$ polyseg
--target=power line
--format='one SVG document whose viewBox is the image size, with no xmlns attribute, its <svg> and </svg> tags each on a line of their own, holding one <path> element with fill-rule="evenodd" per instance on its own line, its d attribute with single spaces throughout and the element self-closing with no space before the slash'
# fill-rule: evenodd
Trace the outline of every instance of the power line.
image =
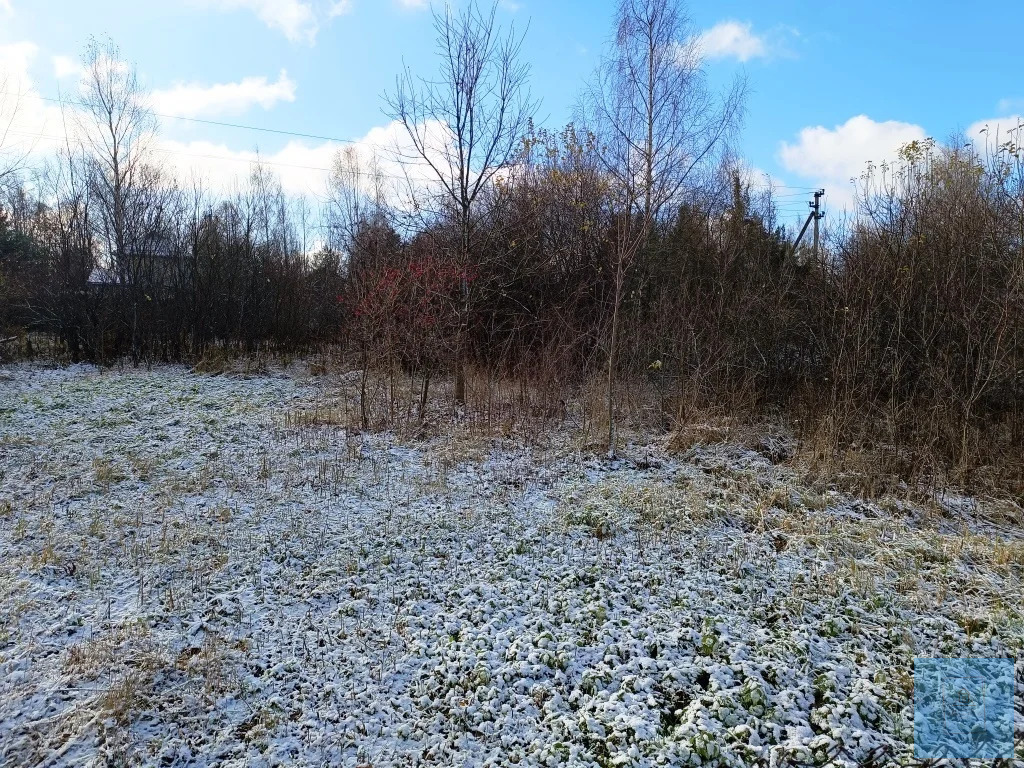
<svg viewBox="0 0 1024 768">
<path fill-rule="evenodd" d="M 151 111 L 152 115 L 163 118 L 172 119 L 210 125 L 304 138 L 320 140 L 346 144 L 360 144 L 360 140 L 346 139 L 316 134 L 235 123 L 162 113 Z M 28 97 L 63 105 L 67 104 L 82 107 L 89 107 L 84 102 L 68 99 L 48 97 L 35 93 L 25 93 L 13 94 L 8 91 L 0 91 L 6 95 L 16 95 L 20 97 Z M 378 145 L 367 145 L 381 150 L 384 149 Z"/>
<path fill-rule="evenodd" d="M 243 162 L 249 164 L 253 163 L 308 170 L 331 172 L 329 168 L 286 163 L 258 158 L 228 157 L 230 156 L 193 153 L 168 148 L 154 147 L 150 151 L 187 157 L 218 160 L 232 162 Z M 69 141 L 69 137 L 52 135 L 41 133 L 35 134 L 11 130 L 9 134 L 35 139 L 44 139 L 52 141 L 64 142 Z M 363 171 L 351 171 L 362 176 Z"/>
<path fill-rule="evenodd" d="M 316 134 L 244 124 L 162 113 L 151 112 L 154 116 L 164 118 L 222 127 L 295 137 L 327 141 L 344 144 L 361 144 L 369 148 L 389 151 L 393 149 L 376 144 L 363 144 L 360 140 L 348 139 Z M 806 197 L 808 193 L 816 191 L 819 187 L 775 184 L 770 184 L 764 190 L 771 190 L 775 198 Z M 68 99 L 47 97 L 37 93 L 26 93 L 12 94 L 8 91 L 0 91 L 2 93 L 21 97 L 25 96 L 62 105 L 69 104 L 81 107 L 88 107 L 84 102 Z M 329 171 L 330 169 L 275 163 L 287 167 L 304 168 Z M 773 190 L 794 190 L 776 195 Z M 214 159 L 223 159 L 210 156 L 193 155 L 197 157 L 206 157 Z M 235 158 L 222 158 L 226 160 L 235 160 Z M 405 178 L 393 176 L 391 178 Z"/>
<path fill-rule="evenodd" d="M 394 151 L 393 149 L 376 144 L 363 143 L 353 139 L 342 139 L 334 137 L 233 123 L 152 112 L 154 116 L 232 128 L 320 140 L 351 145 L 361 145 L 373 150 Z M 272 166 L 325 172 L 329 173 L 333 169 L 267 160 L 260 158 L 240 158 L 217 155 L 192 153 L 164 148 L 154 148 L 153 151 L 182 156 L 231 162 L 256 163 Z M 4 94 L 16 95 L 20 98 L 25 96 L 62 105 L 66 104 L 82 107 L 89 107 L 84 102 L 73 100 L 48 97 L 35 93 L 25 93 L 13 94 L 9 91 L 0 91 Z M 408 177 L 391 174 L 375 173 L 368 171 L 350 169 L 345 172 L 361 177 L 384 178 L 405 181 Z M 33 134 L 10 130 L 10 134 L 24 136 L 30 138 L 44 138 L 54 141 L 68 142 L 69 136 L 49 136 L 43 133 Z"/>
<path fill-rule="evenodd" d="M 352 145 L 362 143 L 357 140 L 272 128 L 161 113 L 151 112 L 154 116 L 209 125 L 339 143 Z M 191 158 L 271 166 L 329 173 L 333 170 L 328 168 L 267 160 L 260 157 L 248 158 L 193 153 L 158 147 L 151 151 Z M 783 198 L 806 197 L 807 192 L 818 188 L 787 185 L 770 185 L 763 190 L 770 192 L 773 198 Z M 73 100 L 48 97 L 35 93 L 17 93 L 18 98 L 26 96 L 61 105 L 69 104 L 81 107 L 89 107 L 84 102 Z M 358 169 L 347 169 L 346 173 L 359 177 L 382 178 L 405 181 L 409 177 L 391 174 L 375 173 Z M 41 133 L 34 134 L 11 130 L 7 133 L 38 139 L 47 139 L 52 141 L 69 142 L 69 136 L 52 136 Z M 378 144 L 362 144 L 368 148 L 393 151 Z M 790 201 L 784 200 L 775 208 L 781 212 Z M 777 194 L 775 189 L 800 191 Z M 0 91 L 6 95 L 12 95 L 10 91 Z"/>
<path fill-rule="evenodd" d="M 328 173 L 332 172 L 331 168 L 298 164 L 264 159 L 260 157 L 249 158 L 207 154 L 193 153 L 169 148 L 155 147 L 149 151 L 186 157 L 252 164 L 318 171 Z M 404 181 L 408 177 L 393 174 L 375 173 L 367 170 L 357 169 L 346 169 L 343 173 L 360 177 L 379 178 L 385 178 Z M 41 133 L 33 133 L 11 130 L 8 134 L 21 136 L 32 139 L 43 139 L 59 142 L 67 142 L 71 139 L 67 136 L 60 136 Z"/>
</svg>

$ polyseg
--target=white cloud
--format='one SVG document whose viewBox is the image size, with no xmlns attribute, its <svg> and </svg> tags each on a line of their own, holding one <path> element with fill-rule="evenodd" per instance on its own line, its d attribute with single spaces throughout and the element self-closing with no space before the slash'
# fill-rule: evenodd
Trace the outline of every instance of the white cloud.
<svg viewBox="0 0 1024 768">
<path fill-rule="evenodd" d="M 0 18 L 12 18 L 15 14 L 15 12 L 11 0 L 0 0 Z"/>
<path fill-rule="evenodd" d="M 291 41 L 313 44 L 322 25 L 335 18 L 349 14 L 353 9 L 355 0 L 188 0 L 192 5 L 224 11 L 248 11 L 254 14 L 266 25 L 281 32 Z"/>
<path fill-rule="evenodd" d="M 1024 113 L 1020 114 L 1011 114 L 1003 117 L 993 118 L 978 121 L 970 125 L 966 131 L 967 138 L 973 142 L 980 153 L 984 154 L 988 151 L 994 151 L 996 147 L 1012 140 L 1018 145 L 1024 144 Z"/>
<path fill-rule="evenodd" d="M 157 136 L 150 145 L 153 159 L 184 183 L 194 177 L 203 180 L 214 193 L 228 193 L 247 184 L 254 162 L 263 162 L 269 170 L 279 176 L 285 193 L 322 196 L 326 191 L 332 165 L 339 150 L 351 147 L 364 169 L 369 169 L 375 160 L 385 182 L 385 192 L 396 205 L 406 204 L 409 187 L 418 191 L 434 181 L 431 171 L 422 163 L 400 163 L 398 159 L 415 156 L 404 127 L 395 122 L 374 128 L 354 143 L 293 141 L 270 153 L 204 140 L 189 141 Z M 74 105 L 61 106 L 42 100 L 28 72 L 39 51 L 37 46 L 29 42 L 0 45 L 0 79 L 6 78 L 6 88 L 14 96 L 0 97 L 0 167 L 11 160 L 19 162 L 27 157 L 30 163 L 42 162 L 65 144 L 65 130 L 71 133 L 72 144 L 78 122 Z M 195 99 L 190 112 L 209 110 L 216 99 L 224 99 L 237 107 L 244 103 L 269 105 L 281 94 L 290 96 L 293 86 L 283 72 L 277 83 L 267 83 L 264 78 L 252 78 L 236 83 L 209 87 L 184 85 L 153 95 L 162 112 L 175 106 L 172 99 Z M 430 146 L 442 146 L 446 135 L 443 125 L 430 125 L 426 135 Z M 258 87 L 242 87 L 250 81 Z"/>
<path fill-rule="evenodd" d="M 165 139 L 158 141 L 155 152 L 162 162 L 182 180 L 195 177 L 201 179 L 214 191 L 225 193 L 244 185 L 255 162 L 261 162 L 280 178 L 284 190 L 287 194 L 321 196 L 326 193 L 331 169 L 339 152 L 344 149 L 350 150 L 358 160 L 368 189 L 370 185 L 369 170 L 375 162 L 383 179 L 386 194 L 393 203 L 403 206 L 410 184 L 416 191 L 433 182 L 432 172 L 422 163 L 402 163 L 396 158 L 413 156 L 414 152 L 404 128 L 399 122 L 372 128 L 365 136 L 350 143 L 328 141 L 314 144 L 299 140 L 289 141 L 283 148 L 270 153 L 236 149 L 223 144 L 200 140 L 187 142 Z M 444 135 L 442 126 L 432 126 L 428 134 L 439 142 Z"/>
<path fill-rule="evenodd" d="M 41 98 L 31 78 L 29 70 L 38 53 L 38 46 L 31 42 L 24 41 L 4 45 L 0 43 L 0 171 L 14 162 L 18 163 L 33 154 L 55 148 L 62 143 L 65 130 L 61 107 Z"/>
<path fill-rule="evenodd" d="M 207 86 L 195 83 L 181 84 L 168 88 L 152 92 L 151 101 L 155 112 L 178 116 L 191 117 L 242 113 L 256 105 L 268 110 L 281 101 L 291 102 L 295 100 L 296 85 L 283 69 L 276 82 L 269 82 L 266 77 L 248 77 L 238 82 L 215 84 Z"/>
<path fill-rule="evenodd" d="M 289 142 L 284 148 L 272 153 L 262 153 L 255 150 L 239 150 L 224 144 L 204 140 L 184 141 L 162 139 L 157 142 L 154 152 L 159 160 L 183 181 L 193 177 L 200 179 L 216 192 L 224 193 L 245 184 L 254 163 L 263 162 L 269 170 L 279 176 L 286 192 L 296 194 L 319 194 L 325 189 L 328 167 L 336 147 L 332 142 L 311 146 L 299 141 Z"/>
<path fill-rule="evenodd" d="M 340 16 L 349 14 L 353 8 L 353 0 L 337 0 L 332 3 L 328 10 L 328 18 L 334 18 Z"/>
<path fill-rule="evenodd" d="M 54 75 L 57 79 L 62 79 L 70 77 L 79 77 L 83 74 L 83 69 L 80 63 L 71 57 L 63 55 L 54 55 L 52 60 Z"/>
<path fill-rule="evenodd" d="M 826 188 L 827 199 L 834 206 L 851 208 L 854 197 L 851 180 L 859 177 L 864 171 L 868 162 L 880 163 L 894 160 L 900 147 L 912 141 L 925 139 L 927 135 L 922 126 L 898 121 L 878 122 L 864 115 L 858 115 L 831 129 L 821 126 L 807 127 L 801 130 L 795 143 L 782 142 L 779 152 L 779 160 L 784 168 L 808 181 L 812 185 L 820 185 Z"/>
<path fill-rule="evenodd" d="M 193 3 L 226 11 L 245 10 L 252 12 L 268 27 L 281 31 L 289 40 L 313 43 L 319 28 L 318 16 L 310 0 L 193 0 Z"/>
<path fill-rule="evenodd" d="M 27 79 L 29 65 L 38 52 L 38 45 L 28 41 L 0 45 L 0 70 L 8 77 L 12 77 L 18 80 Z"/>
<path fill-rule="evenodd" d="M 768 56 L 769 47 L 765 39 L 753 33 L 751 24 L 731 20 L 721 22 L 700 34 L 697 43 L 701 54 L 707 58 L 723 58 L 732 57 L 744 62 L 754 58 Z"/>
<path fill-rule="evenodd" d="M 734 20 L 725 20 L 702 32 L 694 38 L 695 49 L 705 59 L 733 58 L 743 62 L 758 58 L 769 58 L 794 55 L 790 49 L 790 43 L 801 36 L 797 29 L 783 25 L 777 25 L 765 32 L 755 33 L 751 23 Z"/>
<path fill-rule="evenodd" d="M 328 169 L 335 152 L 341 145 L 328 142 L 315 146 L 293 141 L 275 153 L 259 155 L 256 151 L 241 151 L 223 144 L 206 141 L 185 142 L 158 136 L 151 144 L 153 160 L 185 180 L 194 175 L 207 180 L 214 191 L 227 192 L 248 179 L 251 165 L 258 158 L 267 162 L 270 170 L 280 175 L 286 191 L 297 195 L 325 190 Z M 73 144 L 78 124 L 76 107 L 69 105 L 62 106 L 42 100 L 29 74 L 29 69 L 38 53 L 38 47 L 28 42 L 0 45 L 0 80 L 6 79 L 0 98 L 0 172 L 12 161 L 38 163 L 50 157 L 65 144 L 65 132 L 70 133 Z M 253 103 L 269 102 L 274 86 L 283 82 L 288 87 L 277 89 L 286 93 L 292 86 L 283 73 L 277 84 L 263 81 L 265 88 L 239 88 L 248 81 L 205 89 L 194 86 L 180 86 L 165 92 L 160 103 L 161 108 L 174 107 L 170 94 L 183 97 L 191 93 L 205 110 L 214 98 L 225 98 L 237 106 L 247 97 L 256 94 Z"/>
<path fill-rule="evenodd" d="M 756 194 L 776 188 L 780 183 L 772 174 L 765 170 L 756 166 L 743 164 L 737 169 L 742 183 L 750 188 L 751 192 Z"/>
<path fill-rule="evenodd" d="M 805 177 L 848 178 L 859 176 L 868 161 L 879 162 L 893 159 L 899 147 L 911 141 L 927 138 L 924 129 L 918 125 L 897 121 L 878 122 L 865 115 L 858 115 L 831 129 L 820 126 L 808 127 L 801 130 L 795 145 L 783 141 L 780 151 L 780 158 L 784 167 Z"/>
</svg>

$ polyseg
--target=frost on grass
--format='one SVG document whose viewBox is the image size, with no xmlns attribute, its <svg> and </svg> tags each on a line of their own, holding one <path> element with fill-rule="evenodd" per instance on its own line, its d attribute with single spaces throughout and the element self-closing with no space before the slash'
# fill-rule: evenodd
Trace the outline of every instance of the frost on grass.
<svg viewBox="0 0 1024 768">
<path fill-rule="evenodd" d="M 1006 507 L 997 523 L 973 501 L 930 513 L 895 503 L 867 504 L 799 484 L 791 472 L 740 448 L 698 448 L 679 461 L 649 446 L 642 461 L 611 463 L 576 451 L 567 436 L 532 446 L 457 434 L 416 442 L 347 433 L 338 419 L 315 418 L 340 383 L 300 376 L 202 377 L 175 368 L 124 372 L 7 368 L 0 396 L 0 764 L 289 765 L 778 765 L 801 762 L 853 765 L 873 754 L 906 761 L 912 754 L 912 660 L 915 655 L 1021 656 L 1024 552 L 1018 508 Z"/>
</svg>

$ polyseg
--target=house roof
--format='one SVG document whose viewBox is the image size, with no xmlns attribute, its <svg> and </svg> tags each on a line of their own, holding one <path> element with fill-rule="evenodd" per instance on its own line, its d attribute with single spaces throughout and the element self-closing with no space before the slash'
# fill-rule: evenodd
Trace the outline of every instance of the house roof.
<svg viewBox="0 0 1024 768">
<path fill-rule="evenodd" d="M 98 266 L 93 268 L 88 278 L 89 285 L 120 285 L 124 282 L 114 270 Z"/>
</svg>

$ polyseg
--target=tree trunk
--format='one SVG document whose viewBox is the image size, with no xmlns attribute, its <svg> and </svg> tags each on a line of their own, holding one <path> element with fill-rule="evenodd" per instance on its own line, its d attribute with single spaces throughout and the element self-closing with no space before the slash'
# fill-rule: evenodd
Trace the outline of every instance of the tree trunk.
<svg viewBox="0 0 1024 768">
<path fill-rule="evenodd" d="M 369 426 L 367 403 L 367 388 L 368 360 L 367 345 L 364 339 L 362 346 L 362 352 L 361 356 L 362 370 L 360 380 L 360 411 L 362 430 L 368 430 Z"/>
<path fill-rule="evenodd" d="M 614 398 L 615 372 L 618 340 L 620 310 L 624 280 L 624 267 L 625 253 L 620 250 L 617 260 L 612 323 L 609 346 L 606 397 L 608 421 L 608 458 L 616 458 L 616 440 Z"/>
<path fill-rule="evenodd" d="M 466 398 L 466 338 L 468 330 L 469 295 L 468 277 L 469 253 L 469 212 L 468 203 L 463 203 L 461 229 L 460 258 L 462 273 L 460 282 L 461 298 L 455 367 L 455 401 L 457 405 L 464 405 Z"/>
<path fill-rule="evenodd" d="M 431 376 L 431 371 L 428 365 L 424 374 L 419 405 L 419 412 L 418 417 L 421 424 L 425 421 L 425 417 L 429 393 L 429 388 Z"/>
</svg>

